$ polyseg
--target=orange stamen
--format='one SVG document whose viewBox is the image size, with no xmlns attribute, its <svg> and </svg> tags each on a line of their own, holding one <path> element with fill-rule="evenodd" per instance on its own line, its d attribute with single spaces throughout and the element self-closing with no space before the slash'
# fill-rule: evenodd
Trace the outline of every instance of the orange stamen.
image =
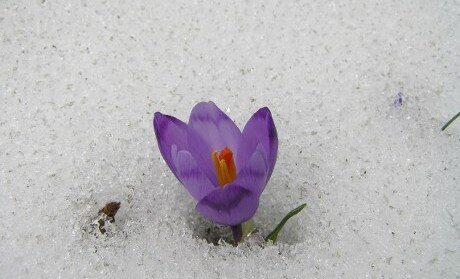
<svg viewBox="0 0 460 279">
<path fill-rule="evenodd" d="M 236 178 L 236 169 L 233 157 L 232 151 L 226 146 L 219 154 L 215 151 L 212 152 L 212 158 L 215 170 L 216 170 L 217 179 L 219 184 L 222 188 L 227 184 L 235 180 Z"/>
</svg>

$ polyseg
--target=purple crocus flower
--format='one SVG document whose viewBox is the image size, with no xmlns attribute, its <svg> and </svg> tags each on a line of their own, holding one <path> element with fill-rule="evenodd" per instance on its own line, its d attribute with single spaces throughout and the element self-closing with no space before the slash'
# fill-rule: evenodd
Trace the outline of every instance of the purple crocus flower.
<svg viewBox="0 0 460 279">
<path fill-rule="evenodd" d="M 171 170 L 197 202 L 196 208 L 202 215 L 216 223 L 234 227 L 252 218 L 258 208 L 260 196 L 266 185 L 273 171 L 276 162 L 278 145 L 277 132 L 269 109 L 265 107 L 258 110 L 250 119 L 245 126 L 242 132 L 229 117 L 212 102 L 201 102 L 194 107 L 191 113 L 188 124 L 174 117 L 156 112 L 153 121 L 154 128 L 161 154 Z"/>
</svg>

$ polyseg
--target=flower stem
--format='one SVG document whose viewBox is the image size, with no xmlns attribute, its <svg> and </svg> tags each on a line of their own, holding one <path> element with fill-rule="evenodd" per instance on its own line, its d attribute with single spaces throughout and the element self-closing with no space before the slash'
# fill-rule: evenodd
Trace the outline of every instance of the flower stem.
<svg viewBox="0 0 460 279">
<path fill-rule="evenodd" d="M 242 226 L 240 223 L 239 225 L 231 226 L 233 238 L 235 242 L 236 245 L 241 241 L 243 237 L 243 233 Z"/>
</svg>

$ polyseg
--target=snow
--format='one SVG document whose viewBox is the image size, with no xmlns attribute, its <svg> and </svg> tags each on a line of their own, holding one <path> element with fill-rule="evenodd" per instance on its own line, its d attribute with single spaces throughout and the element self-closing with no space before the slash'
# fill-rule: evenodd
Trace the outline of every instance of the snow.
<svg viewBox="0 0 460 279">
<path fill-rule="evenodd" d="M 0 274 L 5 278 L 242 278 L 454 278 L 460 276 L 459 255 L 459 124 L 457 120 L 443 133 L 440 127 L 459 111 L 459 5 L 454 1 L 181 1 L 6 1 L 0 2 L 0 189 Z M 277 167 L 261 198 L 261 204 L 254 220 L 259 231 L 238 247 L 208 244 L 209 234 L 229 233 L 198 216 L 194 203 L 163 162 L 154 137 L 151 118 L 156 110 L 186 120 L 194 103 L 213 100 L 242 127 L 253 112 L 265 105 L 271 109 L 278 129 L 280 145 Z M 109 201 L 121 201 L 121 208 L 103 236 L 93 227 L 99 210 Z M 265 245 L 262 240 L 287 212 L 305 202 L 308 207 L 288 222 L 275 245 Z"/>
</svg>

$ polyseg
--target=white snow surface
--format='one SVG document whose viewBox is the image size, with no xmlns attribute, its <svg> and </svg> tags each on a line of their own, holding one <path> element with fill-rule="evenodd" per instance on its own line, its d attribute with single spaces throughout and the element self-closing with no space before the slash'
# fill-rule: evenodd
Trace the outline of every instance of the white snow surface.
<svg viewBox="0 0 460 279">
<path fill-rule="evenodd" d="M 47 0 L 21 1 L 3 0 L 0 4 L 0 278 L 457 278 L 460 274 L 459 151 L 460 120 L 441 133 L 441 127 L 460 110 L 459 77 L 459 1 L 201 1 L 55 1 Z M 237 247 L 221 242 L 217 245 L 206 242 L 206 234 L 221 231 L 194 210 L 194 202 L 170 171 L 159 153 L 152 126 L 153 113 L 159 111 L 187 120 L 191 109 L 198 101 L 215 101 L 241 128 L 258 107 L 269 106 L 279 133 L 279 157 L 272 177 L 263 194 L 254 220 L 259 231 Z M 121 201 L 121 208 L 105 236 L 90 228 L 100 209 L 109 201 Z M 308 207 L 287 223 L 276 244 L 265 244 L 262 240 L 287 212 L 305 202 Z M 401 91 L 402 105 L 395 103 Z"/>
</svg>

